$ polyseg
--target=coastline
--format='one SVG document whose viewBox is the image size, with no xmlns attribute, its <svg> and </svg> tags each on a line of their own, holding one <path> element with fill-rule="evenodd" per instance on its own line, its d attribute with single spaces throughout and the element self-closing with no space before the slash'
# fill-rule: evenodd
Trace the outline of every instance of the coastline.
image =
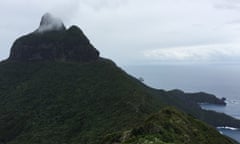
<svg viewBox="0 0 240 144">
<path fill-rule="evenodd" d="M 239 138 L 240 132 L 240 128 L 238 128 L 227 126 L 217 126 L 216 128 L 221 134 L 229 137 L 235 140 L 240 143 L 240 136 Z M 212 104 L 210 103 L 199 103 L 199 106 L 204 110 L 209 110 L 217 112 L 221 112 L 233 117 L 232 115 L 223 111 L 220 110 L 227 108 L 229 103 L 227 101 L 227 105 Z M 235 119 L 239 119 L 239 117 L 234 116 Z"/>
</svg>

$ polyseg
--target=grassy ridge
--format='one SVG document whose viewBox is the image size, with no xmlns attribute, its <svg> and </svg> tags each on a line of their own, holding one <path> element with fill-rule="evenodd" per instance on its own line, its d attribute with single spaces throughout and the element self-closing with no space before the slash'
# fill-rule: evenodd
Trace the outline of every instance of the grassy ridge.
<svg viewBox="0 0 240 144">
<path fill-rule="evenodd" d="M 208 126 L 205 124 L 189 115 L 187 115 L 171 107 L 163 109 L 157 113 L 150 115 L 141 126 L 132 129 L 127 131 L 106 136 L 103 142 L 105 144 L 121 143 L 122 144 L 148 144 L 152 143 L 157 144 L 221 144 L 234 143 L 234 141 L 227 139 L 229 138 L 224 137 L 213 128 Z"/>
</svg>

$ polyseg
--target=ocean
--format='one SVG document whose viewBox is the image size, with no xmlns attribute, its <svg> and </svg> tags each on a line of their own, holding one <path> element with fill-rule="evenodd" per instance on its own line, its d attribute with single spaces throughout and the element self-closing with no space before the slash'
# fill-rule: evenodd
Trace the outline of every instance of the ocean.
<svg viewBox="0 0 240 144">
<path fill-rule="evenodd" d="M 137 66 L 124 66 L 123 69 L 128 73 L 133 76 L 137 78 L 143 78 L 145 84 L 154 88 L 167 90 L 178 89 L 184 90 L 186 92 L 205 92 L 213 94 L 220 98 L 224 97 L 227 98 L 227 106 L 207 105 L 200 105 L 204 109 L 213 110 L 218 112 L 225 113 L 235 118 L 240 119 L 240 64 L 214 64 L 202 65 L 198 64 L 194 65 L 193 64 L 177 65 L 172 65 L 159 65 Z M 240 142 L 240 129 L 231 128 L 226 126 L 219 126 L 219 132 L 232 138 Z"/>
</svg>

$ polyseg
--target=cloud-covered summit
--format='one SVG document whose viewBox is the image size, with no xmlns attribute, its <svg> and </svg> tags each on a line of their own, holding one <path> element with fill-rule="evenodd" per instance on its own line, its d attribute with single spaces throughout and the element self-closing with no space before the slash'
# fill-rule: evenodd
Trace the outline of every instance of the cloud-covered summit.
<svg viewBox="0 0 240 144">
<path fill-rule="evenodd" d="M 35 31 L 38 33 L 42 33 L 48 31 L 57 31 L 66 30 L 66 29 L 61 19 L 57 18 L 53 16 L 49 13 L 47 13 L 43 15 L 41 20 L 39 28 Z"/>
<path fill-rule="evenodd" d="M 9 61 L 32 61 L 30 62 L 37 61 L 65 61 L 86 62 L 95 61 L 99 59 L 99 52 L 90 42 L 81 29 L 77 26 L 71 26 L 70 28 L 66 29 L 62 21 L 54 17 L 47 13 L 42 17 L 41 21 L 40 26 L 37 30 L 32 33 L 22 36 L 14 42 L 10 52 Z"/>
</svg>

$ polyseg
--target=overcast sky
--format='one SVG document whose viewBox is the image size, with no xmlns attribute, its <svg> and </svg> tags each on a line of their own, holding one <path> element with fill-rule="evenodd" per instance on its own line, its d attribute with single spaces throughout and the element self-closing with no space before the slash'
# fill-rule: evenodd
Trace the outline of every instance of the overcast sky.
<svg viewBox="0 0 240 144">
<path fill-rule="evenodd" d="M 197 62 L 195 63 L 230 62 L 240 62 L 240 0 L 4 0 L 0 0 L 0 15 L 1 19 L 0 26 L 0 60 L 7 59 L 13 41 L 18 37 L 33 31 L 39 26 L 41 16 L 48 11 L 55 16 L 61 18 L 67 27 L 74 24 L 79 26 L 89 38 L 95 47 L 101 52 L 101 56 L 113 59 L 117 64 L 122 65 L 143 64 L 176 63 Z"/>
</svg>

